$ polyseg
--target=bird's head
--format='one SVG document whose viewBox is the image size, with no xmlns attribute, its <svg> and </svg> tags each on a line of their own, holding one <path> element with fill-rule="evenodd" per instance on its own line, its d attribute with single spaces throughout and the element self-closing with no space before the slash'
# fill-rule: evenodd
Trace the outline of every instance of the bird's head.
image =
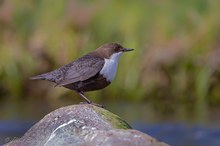
<svg viewBox="0 0 220 146">
<path fill-rule="evenodd" d="M 117 59 L 125 52 L 133 51 L 135 49 L 126 48 L 121 45 L 117 43 L 107 43 L 109 44 L 105 44 L 96 49 L 96 51 L 100 56 L 104 58 L 109 59 L 113 57 L 116 57 Z"/>
</svg>

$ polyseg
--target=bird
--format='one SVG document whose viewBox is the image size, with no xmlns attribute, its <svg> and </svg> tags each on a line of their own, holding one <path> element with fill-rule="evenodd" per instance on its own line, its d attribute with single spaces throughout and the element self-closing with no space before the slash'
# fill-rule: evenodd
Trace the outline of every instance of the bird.
<svg viewBox="0 0 220 146">
<path fill-rule="evenodd" d="M 115 77 L 117 71 L 119 59 L 124 52 L 129 52 L 135 50 L 130 48 L 126 48 L 121 45 L 117 43 L 107 43 L 102 45 L 95 50 L 75 60 L 52 71 L 31 77 L 29 78 L 32 80 L 44 80 L 54 82 L 56 86 L 60 87 L 64 87 L 68 89 L 73 90 L 81 96 L 88 104 L 92 104 L 97 106 L 104 107 L 104 106 L 95 103 L 89 100 L 89 98 L 85 96 L 84 92 L 99 90 L 104 88 L 108 86 L 112 82 Z"/>
</svg>

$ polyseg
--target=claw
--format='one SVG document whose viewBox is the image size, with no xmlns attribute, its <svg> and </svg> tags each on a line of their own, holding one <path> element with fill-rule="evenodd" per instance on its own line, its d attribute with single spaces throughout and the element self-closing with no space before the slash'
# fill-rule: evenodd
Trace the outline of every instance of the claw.
<svg viewBox="0 0 220 146">
<path fill-rule="evenodd" d="M 90 104 L 101 108 L 105 108 L 105 106 L 103 105 L 92 102 L 91 103 L 85 102 L 80 102 L 80 104 Z"/>
</svg>

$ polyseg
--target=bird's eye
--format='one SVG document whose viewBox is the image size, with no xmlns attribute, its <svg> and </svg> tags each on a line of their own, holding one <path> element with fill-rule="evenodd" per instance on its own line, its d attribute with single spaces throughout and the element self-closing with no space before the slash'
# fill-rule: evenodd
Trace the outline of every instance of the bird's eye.
<svg viewBox="0 0 220 146">
<path fill-rule="evenodd" d="M 120 52 L 121 48 L 122 47 L 117 46 L 115 49 L 115 52 Z"/>
</svg>

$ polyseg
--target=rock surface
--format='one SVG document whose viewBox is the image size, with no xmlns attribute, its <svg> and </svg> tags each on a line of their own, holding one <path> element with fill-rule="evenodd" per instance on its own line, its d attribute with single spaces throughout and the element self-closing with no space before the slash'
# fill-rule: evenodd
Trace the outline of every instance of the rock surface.
<svg viewBox="0 0 220 146">
<path fill-rule="evenodd" d="M 63 145 L 68 146 L 68 145 L 75 146 L 89 146 L 93 145 L 100 146 L 119 146 L 117 145 L 124 146 L 122 145 L 131 146 L 168 146 L 167 144 L 160 142 L 153 138 L 148 135 L 133 129 L 124 121 L 116 115 L 102 108 L 97 107 L 92 105 L 84 104 L 79 105 L 73 105 L 61 108 L 56 110 L 52 112 L 47 115 L 24 134 L 24 136 L 18 139 L 12 141 L 4 145 L 7 146 L 14 146 L 18 145 L 27 146 L 59 146 Z"/>
</svg>

